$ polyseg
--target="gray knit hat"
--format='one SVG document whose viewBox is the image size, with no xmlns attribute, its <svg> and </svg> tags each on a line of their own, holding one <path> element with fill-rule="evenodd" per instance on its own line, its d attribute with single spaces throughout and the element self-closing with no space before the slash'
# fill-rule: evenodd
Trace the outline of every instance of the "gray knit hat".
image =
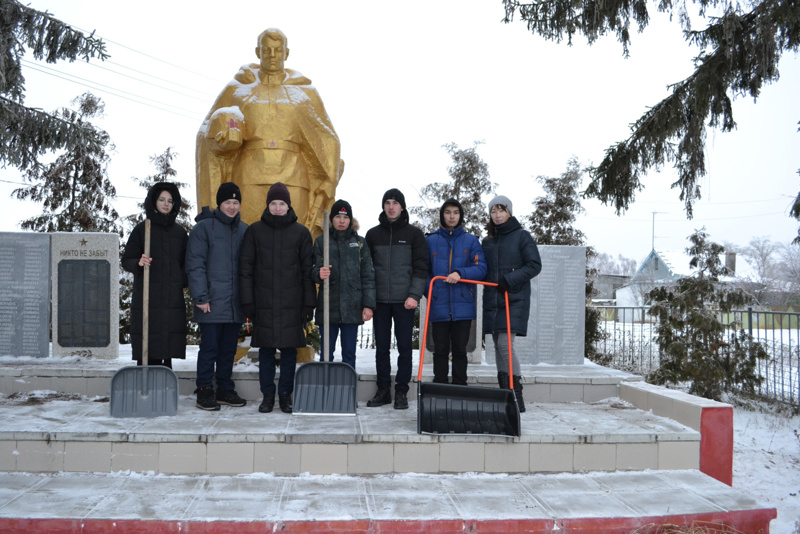
<svg viewBox="0 0 800 534">
<path fill-rule="evenodd" d="M 488 206 L 489 214 L 491 214 L 492 208 L 496 205 L 501 205 L 506 207 L 509 215 L 513 215 L 512 208 L 512 202 L 508 197 L 501 195 L 495 197 L 489 202 Z"/>
</svg>

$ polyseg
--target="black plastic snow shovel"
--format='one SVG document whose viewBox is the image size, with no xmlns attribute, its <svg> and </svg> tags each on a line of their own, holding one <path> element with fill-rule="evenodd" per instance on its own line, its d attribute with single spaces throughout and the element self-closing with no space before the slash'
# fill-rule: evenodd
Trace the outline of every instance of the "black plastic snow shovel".
<svg viewBox="0 0 800 534">
<path fill-rule="evenodd" d="M 309 362 L 302 365 L 296 370 L 292 415 L 338 415 L 355 416 L 357 409 L 357 390 L 358 376 L 354 369 L 344 362 L 328 362 L 331 352 L 329 332 L 329 288 L 330 278 L 323 280 L 323 334 L 321 341 L 323 362 Z M 325 210 L 323 216 L 323 264 L 329 266 L 329 211 Z"/>
<path fill-rule="evenodd" d="M 417 430 L 419 434 L 477 434 L 498 435 L 519 437 L 521 433 L 520 426 L 520 413 L 513 387 L 513 382 L 510 382 L 511 389 L 490 388 L 436 383 L 422 382 L 422 373 L 429 320 L 430 304 L 434 281 L 447 278 L 443 276 L 432 277 L 429 287 L 422 343 L 420 347 L 420 358 L 418 374 L 418 391 Z M 505 291 L 505 302 L 507 325 L 509 340 L 509 380 L 513 381 L 511 340 L 510 335 L 510 317 L 508 303 L 508 293 Z M 459 282 L 494 286 L 498 284 L 462 279 Z"/>
<path fill-rule="evenodd" d="M 162 366 L 148 366 L 149 332 L 149 290 L 150 266 L 145 264 L 143 281 L 142 336 L 142 366 L 130 366 L 119 369 L 112 377 L 110 395 L 110 408 L 111 416 L 124 418 L 141 417 L 174 416 L 177 410 L 178 398 L 178 379 L 173 370 Z M 150 226 L 151 222 L 148 218 L 145 222 L 145 237 L 144 254 L 150 257 Z"/>
</svg>

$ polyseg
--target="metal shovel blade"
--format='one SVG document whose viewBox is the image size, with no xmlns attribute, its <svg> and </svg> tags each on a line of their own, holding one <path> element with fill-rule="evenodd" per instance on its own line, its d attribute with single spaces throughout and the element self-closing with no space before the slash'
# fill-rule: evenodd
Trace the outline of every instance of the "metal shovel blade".
<svg viewBox="0 0 800 534">
<path fill-rule="evenodd" d="M 437 434 L 483 434 L 519 437 L 521 435 L 519 410 L 514 392 L 508 389 L 490 388 L 422 382 L 418 384 L 418 433 Z"/>
<path fill-rule="evenodd" d="M 293 407 L 292 413 L 300 415 L 340 415 L 355 416 L 357 408 L 357 390 L 358 376 L 354 369 L 349 365 L 342 362 L 310 362 L 304 364 L 297 369 L 295 376 Z"/>
<path fill-rule="evenodd" d="M 177 412 L 178 398 L 178 380 L 173 370 L 162 366 L 130 366 L 119 369 L 111 379 L 110 404 L 111 416 L 124 418 L 141 417 L 174 416 Z"/>
</svg>

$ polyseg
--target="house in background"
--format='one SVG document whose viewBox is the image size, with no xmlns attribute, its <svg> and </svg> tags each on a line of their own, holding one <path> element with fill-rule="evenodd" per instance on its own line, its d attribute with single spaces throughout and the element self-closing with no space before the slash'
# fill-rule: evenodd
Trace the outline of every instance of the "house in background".
<svg viewBox="0 0 800 534">
<path fill-rule="evenodd" d="M 670 285 L 680 278 L 690 276 L 694 273 L 690 267 L 691 257 L 684 252 L 666 251 L 660 251 L 653 249 L 644 259 L 628 284 L 616 290 L 616 305 L 620 307 L 633 307 L 649 305 L 648 292 L 657 287 Z M 729 283 L 735 279 L 736 263 L 736 253 L 729 252 L 724 254 L 723 262 L 729 274 L 721 280 Z M 618 320 L 639 321 L 644 319 L 642 310 L 619 310 L 623 315 L 618 317 Z"/>
</svg>

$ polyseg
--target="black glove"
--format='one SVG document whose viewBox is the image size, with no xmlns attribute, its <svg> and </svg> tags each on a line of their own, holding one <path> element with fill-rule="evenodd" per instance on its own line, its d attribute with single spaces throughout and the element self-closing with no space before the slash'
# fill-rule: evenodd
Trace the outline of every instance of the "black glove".
<svg viewBox="0 0 800 534">
<path fill-rule="evenodd" d="M 312 321 L 313 319 L 313 314 L 314 308 L 308 307 L 307 307 L 303 309 L 303 317 L 304 323 L 308 323 Z"/>
<path fill-rule="evenodd" d="M 249 304 L 251 305 L 242 305 L 242 310 L 244 314 L 247 318 L 253 319 L 254 318 L 256 313 L 256 309 L 255 305 Z"/>
<path fill-rule="evenodd" d="M 498 282 L 498 286 L 497 287 L 498 291 L 503 292 L 507 292 L 511 289 L 508 283 L 505 278 L 506 277 L 501 277 Z"/>
</svg>

